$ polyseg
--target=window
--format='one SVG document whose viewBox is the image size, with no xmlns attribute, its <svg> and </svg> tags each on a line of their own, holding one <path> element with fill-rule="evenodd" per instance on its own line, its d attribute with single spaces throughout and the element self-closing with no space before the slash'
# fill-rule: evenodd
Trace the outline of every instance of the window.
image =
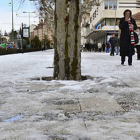
<svg viewBox="0 0 140 140">
<path fill-rule="evenodd" d="M 113 4 L 115 10 L 116 8 L 117 10 L 117 0 L 114 0 L 114 6 Z"/>
<path fill-rule="evenodd" d="M 105 9 L 108 9 L 108 0 L 105 0 Z"/>
<path fill-rule="evenodd" d="M 101 27 L 105 26 L 106 23 L 104 18 L 101 22 Z"/>
<path fill-rule="evenodd" d="M 92 17 L 90 17 L 90 24 L 92 21 Z"/>
<path fill-rule="evenodd" d="M 84 17 L 84 25 L 86 22 L 86 17 Z"/>
<path fill-rule="evenodd" d="M 116 25 L 115 22 L 115 18 L 106 18 L 102 20 L 101 23 L 102 27 L 105 26 L 112 26 L 117 25 L 120 20 L 121 19 L 116 19 Z"/>
<path fill-rule="evenodd" d="M 95 17 L 95 13 L 93 13 L 93 20 L 94 20 L 96 16 Z"/>
<path fill-rule="evenodd" d="M 113 1 L 111 0 L 109 0 L 109 9 L 113 9 Z"/>
<path fill-rule="evenodd" d="M 96 3 L 99 3 L 100 0 L 96 0 Z"/>
<path fill-rule="evenodd" d="M 105 7 L 103 8 L 113 10 L 117 9 L 117 0 L 105 0 L 105 5 L 104 3 Z"/>
<path fill-rule="evenodd" d="M 109 27 L 110 23 L 110 19 L 108 17 L 106 20 L 106 25 L 108 25 Z"/>
<path fill-rule="evenodd" d="M 97 14 L 97 13 L 96 9 L 95 12 L 95 18 Z"/>
<path fill-rule="evenodd" d="M 115 25 L 115 19 L 111 19 L 110 21 L 110 25 L 113 26 Z"/>
</svg>

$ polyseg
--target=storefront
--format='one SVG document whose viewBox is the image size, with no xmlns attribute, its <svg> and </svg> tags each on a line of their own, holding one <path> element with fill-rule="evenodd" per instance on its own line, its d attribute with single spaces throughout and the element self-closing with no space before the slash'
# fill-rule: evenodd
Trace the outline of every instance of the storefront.
<svg viewBox="0 0 140 140">
<path fill-rule="evenodd" d="M 110 38 L 110 36 L 111 38 L 114 33 L 117 38 L 118 36 L 118 31 L 110 30 L 106 31 L 106 30 L 97 29 L 99 30 L 94 30 L 87 36 L 86 37 L 87 40 L 91 40 L 89 41 L 94 44 L 95 43 L 100 43 L 98 42 L 102 43 L 105 42 L 106 43 Z"/>
</svg>

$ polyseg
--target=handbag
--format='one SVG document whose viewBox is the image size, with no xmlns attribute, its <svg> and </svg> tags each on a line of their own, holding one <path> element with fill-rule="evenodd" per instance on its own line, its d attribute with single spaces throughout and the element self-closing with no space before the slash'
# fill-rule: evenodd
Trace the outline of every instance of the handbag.
<svg viewBox="0 0 140 140">
<path fill-rule="evenodd" d="M 139 40 L 138 36 L 136 32 L 134 32 L 134 37 L 135 43 L 136 45 L 139 41 Z"/>
</svg>

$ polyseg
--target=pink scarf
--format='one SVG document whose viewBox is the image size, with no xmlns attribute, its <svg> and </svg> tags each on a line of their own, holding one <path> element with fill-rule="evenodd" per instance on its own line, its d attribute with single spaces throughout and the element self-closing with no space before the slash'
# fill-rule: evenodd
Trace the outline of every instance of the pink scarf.
<svg viewBox="0 0 140 140">
<path fill-rule="evenodd" d="M 131 45 L 135 45 L 134 34 L 134 30 L 131 26 L 132 24 L 130 20 L 130 17 L 128 21 L 129 27 L 129 29 L 131 37 Z"/>
</svg>

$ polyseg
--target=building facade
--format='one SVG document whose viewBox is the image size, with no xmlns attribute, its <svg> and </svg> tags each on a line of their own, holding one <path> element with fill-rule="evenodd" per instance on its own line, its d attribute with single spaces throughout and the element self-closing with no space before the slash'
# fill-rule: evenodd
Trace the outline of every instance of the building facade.
<svg viewBox="0 0 140 140">
<path fill-rule="evenodd" d="M 138 13 L 140 10 L 140 0 L 89 0 L 88 4 L 89 3 L 91 7 L 90 10 L 90 20 L 88 21 L 89 25 L 89 27 L 83 27 L 87 29 L 80 29 L 83 30 L 90 31 L 88 32 L 89 33 L 85 32 L 85 39 L 81 41 L 81 43 L 85 42 L 89 42 L 89 41 L 94 44 L 95 43 L 100 43 L 107 42 L 114 32 L 118 37 L 119 29 L 118 24 L 123 15 L 124 10 L 129 9 L 131 10 L 134 15 Z M 83 43 L 82 45 L 84 45 Z M 82 17 L 83 19 L 83 16 Z"/>
<path fill-rule="evenodd" d="M 81 43 L 82 45 L 86 43 L 86 39 L 85 38 L 87 35 L 88 34 L 90 33 L 90 22 L 89 24 L 90 18 L 90 11 L 86 11 L 82 16 L 81 29 Z"/>
<path fill-rule="evenodd" d="M 31 39 L 33 39 L 36 35 L 39 39 L 39 40 L 43 42 L 43 41 L 45 38 L 46 35 L 47 37 L 47 39 L 50 40 L 50 41 L 53 45 L 53 31 L 45 24 L 41 22 L 42 23 L 40 23 L 32 30 L 31 35 Z"/>
</svg>

